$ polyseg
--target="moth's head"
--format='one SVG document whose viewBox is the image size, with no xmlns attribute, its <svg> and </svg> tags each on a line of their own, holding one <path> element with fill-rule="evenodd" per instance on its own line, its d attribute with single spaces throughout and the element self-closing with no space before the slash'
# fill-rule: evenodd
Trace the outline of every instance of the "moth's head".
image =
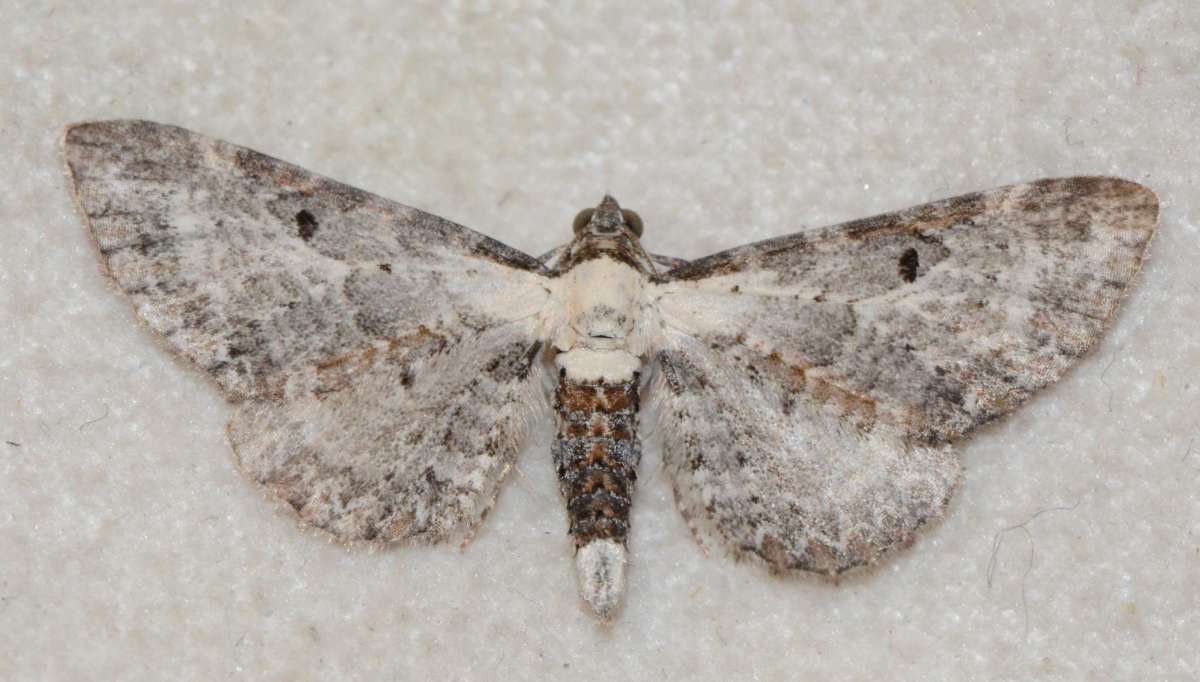
<svg viewBox="0 0 1200 682">
<path fill-rule="evenodd" d="M 606 195 L 597 207 L 582 210 L 575 218 L 573 227 L 576 238 L 587 236 L 615 237 L 624 234 L 639 239 L 643 232 L 643 222 L 635 211 L 621 208 L 613 197 Z"/>
</svg>

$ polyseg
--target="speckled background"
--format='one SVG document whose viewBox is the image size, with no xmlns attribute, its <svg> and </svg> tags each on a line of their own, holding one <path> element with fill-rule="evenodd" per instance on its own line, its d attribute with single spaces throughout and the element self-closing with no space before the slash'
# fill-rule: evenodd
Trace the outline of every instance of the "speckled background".
<svg viewBox="0 0 1200 682">
<path fill-rule="evenodd" d="M 0 679 L 719 679 L 1193 679 L 1200 674 L 1200 425 L 1196 160 L 1200 139 L 1200 5 L 1184 2 L 730 2 L 669 8 L 613 3 L 593 10 L 556 3 L 268 3 L 244 10 L 218 3 L 76 3 L 9 2 L 0 15 L 0 456 Z M 1151 185 L 1163 200 L 1161 228 L 1140 283 L 1105 342 L 1070 377 L 964 448 L 967 477 L 947 519 L 879 569 L 834 583 L 783 577 L 698 550 L 674 509 L 652 437 L 635 501 L 631 584 L 624 613 L 610 628 L 595 624 L 579 605 L 544 429 L 537 435 L 480 534 L 470 546 L 351 553 L 299 530 L 235 472 L 223 429 L 229 410 L 208 383 L 160 349 L 101 276 L 66 187 L 58 144 L 68 121 L 133 116 L 177 124 L 252 147 L 466 224 L 535 255 L 566 239 L 573 214 L 609 191 L 645 218 L 649 248 L 689 258 L 745 242 L 984 188 L 1052 175 L 1112 173 Z"/>
</svg>

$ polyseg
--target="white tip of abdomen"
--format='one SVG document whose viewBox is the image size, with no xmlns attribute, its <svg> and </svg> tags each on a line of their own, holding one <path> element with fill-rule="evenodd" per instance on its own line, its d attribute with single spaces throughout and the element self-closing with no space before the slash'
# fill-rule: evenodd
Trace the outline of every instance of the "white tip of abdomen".
<svg viewBox="0 0 1200 682">
<path fill-rule="evenodd" d="M 583 599 L 601 619 L 607 621 L 611 619 L 620 603 L 625 587 L 625 572 L 628 554 L 626 548 L 616 541 L 597 539 L 578 549 L 575 558 L 580 593 Z"/>
</svg>

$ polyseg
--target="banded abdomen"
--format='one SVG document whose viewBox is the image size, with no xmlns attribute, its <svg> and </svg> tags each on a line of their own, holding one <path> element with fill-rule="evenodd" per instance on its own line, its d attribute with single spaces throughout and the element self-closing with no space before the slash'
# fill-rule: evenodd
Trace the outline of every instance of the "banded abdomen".
<svg viewBox="0 0 1200 682">
<path fill-rule="evenodd" d="M 638 375 L 635 371 L 626 381 L 574 380 L 564 368 L 560 373 L 555 398 L 558 421 L 557 435 L 553 448 L 553 459 L 560 482 L 560 490 L 566 503 L 570 535 L 574 541 L 581 594 L 599 615 L 607 618 L 616 607 L 623 591 L 631 499 L 641 450 L 637 434 L 638 406 Z"/>
<path fill-rule="evenodd" d="M 631 497 L 641 451 L 637 435 L 639 369 L 649 347 L 646 335 L 655 325 L 642 317 L 649 306 L 645 285 L 654 271 L 652 262 L 638 242 L 642 224 L 633 212 L 623 211 L 610 196 L 594 209 L 581 213 L 575 224 L 576 237 L 556 264 L 555 303 L 552 307 L 554 361 L 560 371 L 555 401 L 559 427 L 552 453 L 567 511 L 581 596 L 602 619 L 610 619 L 620 603 L 625 583 Z"/>
</svg>

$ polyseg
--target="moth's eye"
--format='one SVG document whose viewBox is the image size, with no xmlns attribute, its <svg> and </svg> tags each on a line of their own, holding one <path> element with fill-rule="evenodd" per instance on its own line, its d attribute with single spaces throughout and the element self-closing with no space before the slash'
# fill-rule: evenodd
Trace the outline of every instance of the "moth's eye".
<svg viewBox="0 0 1200 682">
<path fill-rule="evenodd" d="M 581 210 L 574 219 L 573 230 L 575 234 L 579 234 L 582 229 L 587 226 L 590 221 L 595 209 L 591 208 Z"/>
<path fill-rule="evenodd" d="M 644 227 L 641 217 L 635 212 L 628 209 L 621 209 L 622 216 L 635 235 L 640 238 L 643 235 Z"/>
</svg>

